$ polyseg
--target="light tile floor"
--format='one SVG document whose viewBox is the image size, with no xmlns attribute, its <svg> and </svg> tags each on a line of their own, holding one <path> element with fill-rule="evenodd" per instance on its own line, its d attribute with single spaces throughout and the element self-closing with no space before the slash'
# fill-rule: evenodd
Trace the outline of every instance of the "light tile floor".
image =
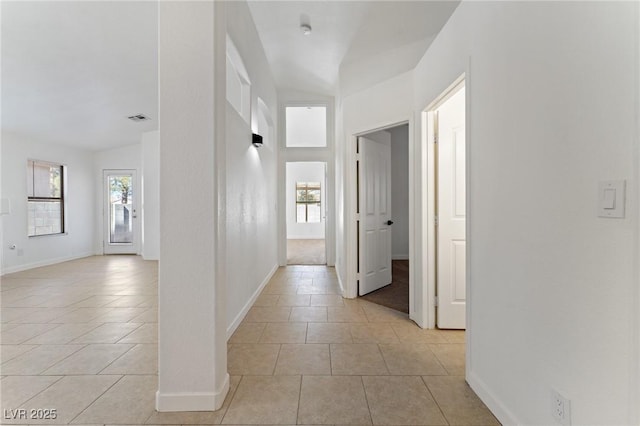
<svg viewBox="0 0 640 426">
<path fill-rule="evenodd" d="M 222 409 L 215 412 L 158 413 L 153 409 L 157 383 L 157 264 L 132 256 L 92 257 L 3 276 L 1 282 L 0 424 L 136 425 L 141 424 L 223 424 L 492 425 L 499 424 L 464 381 L 464 332 L 419 329 L 405 314 L 361 300 L 350 300 L 340 297 L 334 270 L 323 266 L 290 266 L 278 270 L 228 343 L 228 365 L 232 386 Z M 47 416 L 55 408 L 56 419 L 35 419 L 30 415 Z M 22 420 L 20 409 L 26 409 L 27 418 Z"/>
</svg>

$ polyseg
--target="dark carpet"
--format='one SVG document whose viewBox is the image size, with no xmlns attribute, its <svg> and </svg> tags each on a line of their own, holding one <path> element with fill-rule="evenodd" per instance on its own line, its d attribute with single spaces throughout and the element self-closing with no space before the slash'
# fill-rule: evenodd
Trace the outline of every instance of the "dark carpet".
<svg viewBox="0 0 640 426">
<path fill-rule="evenodd" d="M 392 260 L 392 283 L 382 288 L 363 296 L 365 300 L 397 310 L 409 314 L 409 260 Z"/>
</svg>

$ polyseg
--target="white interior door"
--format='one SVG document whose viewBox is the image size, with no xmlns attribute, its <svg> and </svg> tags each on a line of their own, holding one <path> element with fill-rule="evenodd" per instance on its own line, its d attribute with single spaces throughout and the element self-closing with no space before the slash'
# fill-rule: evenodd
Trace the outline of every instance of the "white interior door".
<svg viewBox="0 0 640 426">
<path fill-rule="evenodd" d="M 358 142 L 360 155 L 359 182 L 360 205 L 359 250 L 359 295 L 364 295 L 392 283 L 391 245 L 391 150 L 390 139 L 386 141 L 377 141 L 364 137 L 360 137 Z"/>
<path fill-rule="evenodd" d="M 437 324 L 439 328 L 458 329 L 465 329 L 466 281 L 466 237 L 465 233 L 466 217 L 466 187 L 465 102 L 465 91 L 463 87 L 442 104 L 437 110 L 437 194 L 437 289 L 438 297 Z"/>
<path fill-rule="evenodd" d="M 104 189 L 105 193 L 104 218 L 104 254 L 138 254 L 138 210 L 137 201 L 138 195 L 136 185 L 136 170 L 104 170 Z"/>
</svg>

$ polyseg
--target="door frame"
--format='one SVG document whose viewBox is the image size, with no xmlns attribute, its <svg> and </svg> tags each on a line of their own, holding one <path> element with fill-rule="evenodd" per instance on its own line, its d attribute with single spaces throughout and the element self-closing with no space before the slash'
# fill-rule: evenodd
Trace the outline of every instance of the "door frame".
<svg viewBox="0 0 640 426">
<path fill-rule="evenodd" d="M 102 218 L 102 254 L 132 254 L 139 255 L 141 248 L 141 221 L 142 217 L 140 213 L 140 203 L 138 199 L 141 196 L 140 183 L 138 179 L 138 173 L 137 169 L 103 169 L 102 178 L 102 209 L 103 213 Z M 134 186 L 133 207 L 137 216 L 138 222 L 134 224 L 132 249 L 130 253 L 120 253 L 116 252 L 110 253 L 106 249 L 108 245 L 110 220 L 108 215 L 109 193 L 106 187 L 108 175 L 131 174 Z"/>
<path fill-rule="evenodd" d="M 329 162 L 322 160 L 286 160 L 283 167 L 284 183 L 282 187 L 284 192 L 286 191 L 287 176 L 287 163 L 322 163 L 324 166 L 324 179 L 322 183 L 325 197 L 321 200 L 322 216 L 324 224 L 325 259 L 325 266 L 334 266 L 329 261 L 330 246 L 329 221 L 330 214 L 329 207 L 331 205 L 329 199 Z M 284 266 L 288 265 L 288 233 L 287 210 L 288 206 L 285 192 L 284 200 L 284 208 L 282 209 L 284 220 L 284 264 L 280 261 L 280 266 Z M 315 265 L 319 267 L 323 265 Z"/>
<path fill-rule="evenodd" d="M 286 203 L 286 162 L 323 162 L 327 164 L 326 173 L 327 182 L 326 189 L 326 205 L 325 244 L 327 267 L 335 267 L 336 247 L 336 220 L 335 155 L 334 151 L 335 123 L 335 109 L 333 97 L 316 97 L 310 98 L 306 96 L 294 93 L 285 93 L 281 96 L 285 98 L 279 103 L 278 126 L 278 156 L 277 162 L 278 186 L 278 197 L 277 201 L 278 219 L 278 266 L 287 266 Z M 285 135 L 286 131 L 286 108 L 292 106 L 325 106 L 327 110 L 326 124 L 327 128 L 327 147 L 286 147 Z"/>
<path fill-rule="evenodd" d="M 465 72 L 457 78 L 430 103 L 422 112 L 422 142 L 426 156 L 424 166 L 426 182 L 423 186 L 425 213 L 423 217 L 423 226 L 424 232 L 422 236 L 426 255 L 424 260 L 427 264 L 425 277 L 426 285 L 425 298 L 424 302 L 425 306 L 435 308 L 426 310 L 426 328 L 436 328 L 436 310 L 437 278 L 436 255 L 437 251 L 436 238 L 437 233 L 435 220 L 436 214 L 436 147 L 434 142 L 435 120 L 435 110 L 440 106 L 462 87 L 466 87 L 465 100 L 465 146 L 466 154 L 465 158 L 466 186 L 466 224 L 465 228 L 466 238 L 466 262 L 465 266 L 466 278 L 466 291 L 467 297 L 465 318 L 467 330 L 469 329 L 470 307 L 470 246 L 469 242 L 471 217 L 470 216 L 470 163 L 469 110 L 469 100 L 468 79 Z"/>
<path fill-rule="evenodd" d="M 405 116 L 397 119 L 384 122 L 377 125 L 352 134 L 348 143 L 348 152 L 346 160 L 345 181 L 349 188 L 346 192 L 348 197 L 345 207 L 345 217 L 349 218 L 349 224 L 345 224 L 345 231 L 347 231 L 346 252 L 347 256 L 346 269 L 347 278 L 345 283 L 341 283 L 343 287 L 343 297 L 348 298 L 358 298 L 358 243 L 359 219 L 357 211 L 358 199 L 358 179 L 357 175 L 359 156 L 357 152 L 358 137 L 379 131 L 403 125 L 408 123 L 409 176 L 409 317 L 421 326 L 419 320 L 422 307 L 416 294 L 416 285 L 419 272 L 418 254 L 416 244 L 417 226 L 415 210 L 416 202 L 416 161 L 414 139 L 414 116 Z"/>
</svg>

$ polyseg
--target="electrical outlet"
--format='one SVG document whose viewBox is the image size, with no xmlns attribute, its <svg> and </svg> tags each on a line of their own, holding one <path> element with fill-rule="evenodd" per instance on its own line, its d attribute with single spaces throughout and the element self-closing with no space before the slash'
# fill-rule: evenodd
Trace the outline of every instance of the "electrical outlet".
<svg viewBox="0 0 640 426">
<path fill-rule="evenodd" d="M 555 420 L 560 424 L 567 426 L 571 425 L 571 405 L 570 400 L 565 397 L 558 392 L 552 389 L 551 396 L 551 406 L 552 414 Z"/>
</svg>

